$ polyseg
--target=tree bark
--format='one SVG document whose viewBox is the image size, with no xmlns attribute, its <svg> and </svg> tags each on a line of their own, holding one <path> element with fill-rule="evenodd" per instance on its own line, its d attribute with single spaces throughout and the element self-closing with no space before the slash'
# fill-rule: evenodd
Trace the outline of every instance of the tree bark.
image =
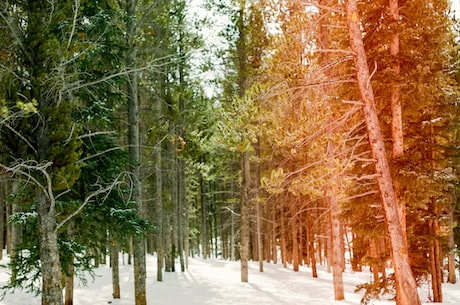
<svg viewBox="0 0 460 305">
<path fill-rule="evenodd" d="M 3 251 L 5 243 L 4 234 L 6 230 L 5 224 L 5 220 L 6 200 L 5 201 L 6 194 L 6 188 L 5 190 L 6 185 L 6 181 L 2 179 L 0 179 L 0 260 L 4 259 L 3 258 Z"/>
<path fill-rule="evenodd" d="M 65 273 L 65 295 L 64 304 L 67 305 L 73 305 L 74 291 L 74 276 L 75 272 L 74 259 L 74 255 L 72 254 L 68 263 L 67 269 Z M 72 221 L 70 221 L 69 224 L 67 231 L 68 238 L 71 240 L 74 240 L 74 231 L 75 223 Z"/>
<path fill-rule="evenodd" d="M 449 226 L 448 249 L 448 255 L 447 253 L 448 261 L 448 277 L 447 281 L 452 284 L 455 284 L 457 281 L 456 277 L 455 258 L 455 248 L 454 229 L 453 231 L 454 225 L 454 218 L 453 214 L 454 212 L 454 208 L 452 208 L 449 212 Z"/>
<path fill-rule="evenodd" d="M 248 213 L 250 184 L 250 171 L 249 152 L 242 152 L 241 157 L 242 166 L 241 164 L 243 178 L 241 190 L 240 215 L 240 235 L 241 247 L 240 251 L 241 271 L 241 282 L 248 282 L 248 271 L 249 249 L 249 217 Z"/>
<path fill-rule="evenodd" d="M 200 185 L 201 211 L 201 235 L 202 257 L 205 259 L 209 258 L 208 257 L 208 240 L 209 242 L 207 223 L 207 201 L 206 188 L 205 183 L 203 179 L 203 177 L 200 173 L 199 181 Z"/>
<path fill-rule="evenodd" d="M 438 224 L 436 219 L 431 219 L 429 222 L 431 234 L 430 252 L 431 278 L 431 283 L 432 287 L 433 297 L 432 301 L 438 303 L 442 303 L 442 272 L 440 264 L 441 262 L 439 241 L 437 240 L 438 228 Z M 435 199 L 432 200 L 435 201 Z"/>
<path fill-rule="evenodd" d="M 127 85 L 128 113 L 128 136 L 129 152 L 130 170 L 132 177 L 132 199 L 136 204 L 138 217 L 144 218 L 145 214 L 143 204 L 141 197 L 140 174 L 140 147 L 139 124 L 139 110 L 138 87 L 138 76 L 136 71 L 137 53 L 135 39 L 136 41 L 136 25 L 135 23 L 137 0 L 126 0 L 126 11 L 127 17 L 126 19 L 127 31 L 126 35 L 127 43 L 126 68 L 130 71 L 127 76 L 128 80 Z M 135 236 L 133 240 L 134 272 L 134 283 L 135 305 L 146 305 L 146 264 L 145 241 L 143 237 Z"/>
<path fill-rule="evenodd" d="M 335 300 L 342 300 L 345 298 L 344 294 L 343 279 L 344 257 L 342 226 L 341 222 L 339 218 L 340 214 L 340 207 L 335 192 L 334 186 L 340 177 L 331 174 L 335 172 L 334 159 L 334 144 L 331 139 L 333 138 L 332 123 L 333 119 L 332 104 L 332 100 L 330 98 L 327 106 L 331 116 L 327 133 L 329 138 L 327 145 L 327 165 L 330 172 L 328 184 L 326 188 L 326 201 L 330 210 L 330 236 L 327 241 L 328 251 L 327 255 L 328 269 L 332 266 L 334 293 Z M 321 48 L 325 50 L 329 50 L 329 35 L 326 22 L 327 18 L 323 17 L 320 20 L 320 40 Z M 321 55 L 321 63 L 326 72 L 326 77 L 330 78 L 328 69 L 329 63 L 329 53 L 324 51 Z M 328 83 L 324 87 L 325 94 L 329 98 L 330 89 Z M 330 5 L 328 0 L 321 0 L 325 6 Z M 323 10 L 323 16 L 327 16 L 327 12 Z"/>
<path fill-rule="evenodd" d="M 111 243 L 110 252 L 110 258 L 112 274 L 112 290 L 113 290 L 112 294 L 114 299 L 120 299 L 121 297 L 120 285 L 119 274 L 119 247 L 116 241 L 112 239 Z"/>
<path fill-rule="evenodd" d="M 357 76 L 359 91 L 364 104 L 363 109 L 364 118 L 366 123 L 367 131 L 373 157 L 375 161 L 375 169 L 388 232 L 391 244 L 391 249 L 396 281 L 396 301 L 398 305 L 420 305 L 421 303 L 417 290 L 417 285 L 410 266 L 407 243 L 404 238 L 405 234 L 402 227 L 398 210 L 397 202 L 382 135 L 377 115 L 370 75 L 363 43 L 356 0 L 349 0 L 345 1 L 347 17 L 347 23 L 351 47 L 354 53 L 354 59 Z"/>
<path fill-rule="evenodd" d="M 156 242 L 157 264 L 157 281 L 161 282 L 162 281 L 164 253 L 163 232 L 163 213 L 162 188 L 163 188 L 161 167 L 162 163 L 161 145 L 161 141 L 157 138 L 157 142 L 154 147 L 155 155 L 155 189 L 156 207 L 155 205 L 156 213 L 156 222 L 158 229 L 156 233 Z M 162 114 L 161 113 L 161 99 L 158 99 L 156 107 L 158 115 Z"/>
<path fill-rule="evenodd" d="M 281 252 L 281 258 L 283 266 L 285 269 L 287 266 L 287 251 L 286 230 L 285 217 L 284 208 L 281 204 L 280 210 L 281 208 L 280 215 L 280 232 Z"/>
<path fill-rule="evenodd" d="M 292 240 L 292 259 L 293 269 L 295 272 L 299 271 L 299 249 L 298 226 L 298 222 L 296 214 L 296 211 L 298 207 L 293 203 L 295 202 L 291 202 L 290 205 L 290 220 L 289 218 L 291 236 Z"/>
<path fill-rule="evenodd" d="M 255 166 L 255 192 L 254 192 L 256 211 L 256 230 L 258 251 L 259 268 L 259 272 L 263 272 L 264 249 L 262 233 L 263 220 L 263 216 L 262 214 L 263 208 L 261 207 L 262 203 L 260 196 L 260 181 L 261 177 L 260 168 L 260 162 L 258 161 Z M 256 157 L 260 160 L 260 138 L 254 145 Z"/>
<path fill-rule="evenodd" d="M 392 151 L 393 158 L 398 158 L 402 157 L 404 153 L 403 144 L 403 132 L 402 109 L 400 98 L 400 89 L 397 81 L 393 80 L 391 87 L 391 107 L 392 119 L 391 123 L 392 137 L 393 142 Z M 400 17 L 399 12 L 399 5 L 398 0 L 389 0 L 389 4 L 390 16 L 392 21 L 391 28 L 393 30 L 392 39 L 390 45 L 390 54 L 393 60 L 392 69 L 396 78 L 400 73 L 400 63 L 399 58 L 400 42 L 398 30 L 398 26 Z"/>
<path fill-rule="evenodd" d="M 307 209 L 307 227 L 308 233 L 307 231 L 308 237 L 308 244 L 310 255 L 310 259 L 311 263 L 312 275 L 313 278 L 318 278 L 317 269 L 316 255 L 314 243 L 313 222 L 311 215 L 311 211 Z"/>
<path fill-rule="evenodd" d="M 16 281 L 16 267 L 18 256 L 17 249 L 20 243 L 20 225 L 16 223 L 12 222 L 10 225 L 10 245 L 9 252 L 11 265 L 12 269 L 11 270 L 11 282 L 13 285 Z M 19 207 L 17 203 L 15 198 L 11 203 L 11 216 L 19 212 Z M 12 194 L 16 194 L 18 192 L 18 188 L 19 180 L 13 179 L 11 184 L 11 188 Z"/>
<path fill-rule="evenodd" d="M 344 293 L 343 281 L 344 255 L 343 239 L 342 228 L 341 230 L 342 225 L 339 216 L 339 207 L 336 196 L 332 195 L 329 199 L 331 226 L 332 253 L 328 254 L 332 256 L 332 266 L 333 278 L 334 292 L 335 300 L 342 300 L 345 298 Z"/>
<path fill-rule="evenodd" d="M 59 258 L 58 243 L 58 238 L 56 228 L 56 218 L 55 207 L 48 196 L 42 189 L 38 189 L 36 195 L 37 210 L 38 214 L 40 254 L 42 281 L 42 305 L 63 305 L 63 296 L 61 284 L 61 270 Z"/>
<path fill-rule="evenodd" d="M 271 231 L 271 248 L 272 246 L 271 253 L 272 259 L 274 264 L 277 264 L 278 260 L 277 241 L 277 233 L 279 225 L 277 219 L 277 214 L 276 201 L 272 202 L 271 214 L 272 218 Z"/>
<path fill-rule="evenodd" d="M 179 260 L 181 272 L 185 272 L 184 249 L 184 233 L 185 231 L 183 217 L 183 210 L 186 209 L 185 204 L 185 164 L 183 160 L 178 160 L 178 205 L 177 209 L 178 229 L 178 248 Z"/>
<path fill-rule="evenodd" d="M 65 278 L 65 297 L 64 304 L 67 305 L 73 305 L 74 289 L 74 275 L 75 271 L 74 262 L 74 257 L 72 254 L 71 259 L 71 261 L 68 266 Z"/>
</svg>

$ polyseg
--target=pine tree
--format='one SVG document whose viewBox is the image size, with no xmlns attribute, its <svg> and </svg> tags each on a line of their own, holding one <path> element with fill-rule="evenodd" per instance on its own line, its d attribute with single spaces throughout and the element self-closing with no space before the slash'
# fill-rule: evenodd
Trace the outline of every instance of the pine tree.
<svg viewBox="0 0 460 305">
<path fill-rule="evenodd" d="M 391 244 L 392 254 L 395 271 L 396 290 L 397 304 L 403 305 L 414 304 L 421 304 L 418 294 L 415 279 L 410 268 L 409 257 L 407 242 L 404 238 L 405 234 L 398 212 L 396 197 L 382 135 L 374 102 L 374 96 L 372 88 L 370 84 L 371 76 L 367 62 L 366 55 L 362 38 L 362 33 L 359 27 L 360 21 L 357 5 L 355 0 L 348 0 L 346 3 L 347 19 L 351 48 L 355 53 L 354 58 L 360 94 L 364 104 L 363 111 L 370 143 L 372 154 L 375 160 L 375 168 L 388 232 Z"/>
</svg>

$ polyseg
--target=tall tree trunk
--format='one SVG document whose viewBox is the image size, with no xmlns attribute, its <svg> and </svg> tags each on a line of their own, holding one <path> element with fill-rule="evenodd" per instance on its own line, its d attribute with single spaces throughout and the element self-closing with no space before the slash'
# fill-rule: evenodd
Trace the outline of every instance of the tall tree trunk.
<svg viewBox="0 0 460 305">
<path fill-rule="evenodd" d="M 172 237 L 171 242 L 172 240 L 171 255 L 171 271 L 175 273 L 175 260 L 177 253 L 178 237 L 179 233 L 178 222 L 178 184 L 177 180 L 178 176 L 177 167 L 178 166 L 177 161 L 177 155 L 174 147 L 171 147 L 171 160 L 170 165 L 171 173 L 170 177 L 171 187 L 171 200 L 173 205 L 171 210 L 172 222 L 172 231 L 171 233 Z"/>
<path fill-rule="evenodd" d="M 257 250 L 258 255 L 259 265 L 259 272 L 263 272 L 264 247 L 263 243 L 262 232 L 263 221 L 263 217 L 262 213 L 263 209 L 261 206 L 262 205 L 262 201 L 260 197 L 260 182 L 261 176 L 260 178 L 261 172 L 260 165 L 260 161 L 259 160 L 255 166 L 255 192 L 254 192 L 256 212 L 256 229 L 258 252 Z M 257 141 L 254 145 L 256 157 L 260 160 L 260 141 L 259 137 Z"/>
<path fill-rule="evenodd" d="M 166 209 L 163 214 L 164 214 L 163 221 L 163 231 L 164 253 L 164 271 L 167 272 L 171 272 L 171 259 L 170 255 L 171 251 L 170 252 L 171 246 L 170 221 L 169 213 Z"/>
<path fill-rule="evenodd" d="M 5 199 L 5 208 L 6 216 L 5 214 L 6 224 L 6 253 L 10 254 L 11 248 L 11 225 L 10 221 L 11 213 L 11 206 L 10 202 Z M 9 181 L 6 181 L 4 186 L 5 196 L 6 196 L 11 193 Z"/>
<path fill-rule="evenodd" d="M 248 282 L 248 271 L 249 249 L 249 212 L 248 214 L 249 206 L 250 177 L 250 171 L 249 152 L 244 152 L 241 154 L 241 158 L 242 166 L 241 164 L 243 178 L 241 190 L 240 215 L 240 237 L 241 247 L 240 251 L 241 271 L 241 282 Z"/>
<path fill-rule="evenodd" d="M 18 256 L 17 249 L 20 243 L 20 224 L 12 222 L 10 225 L 10 246 L 9 251 L 11 266 L 12 267 L 11 274 L 11 282 L 13 285 L 16 281 L 16 265 L 18 260 Z M 15 198 L 11 203 L 11 214 L 10 216 L 20 212 L 19 207 Z M 11 183 L 11 188 L 12 194 L 16 194 L 18 192 L 18 188 L 19 180 L 13 179 Z"/>
<path fill-rule="evenodd" d="M 400 99 L 400 84 L 395 78 L 391 83 L 390 95 L 391 103 L 390 102 L 391 110 L 391 122 L 392 148 L 392 157 L 396 159 L 404 157 L 402 107 Z M 390 19 L 391 18 L 393 32 L 389 48 L 393 63 L 392 64 L 392 69 L 394 74 L 394 78 L 399 77 L 401 68 L 399 59 L 400 43 L 398 28 L 400 18 L 399 9 L 399 0 L 389 0 Z M 394 180 L 394 187 L 399 210 L 399 215 L 402 228 L 407 244 L 406 223 L 406 206 L 402 199 L 398 174 Z"/>
<path fill-rule="evenodd" d="M 42 282 L 42 305 L 63 305 L 63 296 L 61 284 L 61 270 L 59 258 L 58 243 L 58 238 L 56 228 L 56 216 L 54 204 L 42 189 L 38 189 L 36 195 L 37 211 L 38 215 L 40 255 Z"/>
<path fill-rule="evenodd" d="M 121 297 L 120 283 L 119 276 L 119 247 L 117 241 L 112 238 L 111 244 L 110 247 L 110 262 L 112 274 L 112 294 L 114 299 L 120 299 Z"/>
<path fill-rule="evenodd" d="M 332 258 L 332 264 L 333 280 L 335 300 L 342 300 L 345 298 L 344 293 L 343 280 L 344 256 L 343 237 L 342 230 L 342 226 L 341 222 L 339 218 L 339 208 L 338 204 L 337 199 L 333 194 L 329 199 L 331 226 L 332 253 L 328 253 Z"/>
<path fill-rule="evenodd" d="M 354 53 L 355 66 L 357 73 L 358 86 L 363 103 L 363 112 L 372 153 L 375 163 L 375 167 L 380 194 L 386 221 L 387 230 L 390 238 L 393 263 L 395 272 L 396 288 L 396 301 L 398 305 L 420 305 L 421 303 L 417 290 L 417 285 L 410 265 L 407 244 L 404 237 L 405 233 L 403 230 L 398 209 L 397 202 L 382 135 L 377 115 L 370 75 L 363 43 L 359 17 L 356 0 L 346 0 L 347 23 L 351 47 Z"/>
<path fill-rule="evenodd" d="M 274 264 L 277 264 L 278 260 L 277 241 L 277 230 L 279 226 L 278 224 L 277 217 L 277 212 L 276 203 L 274 202 L 272 203 L 271 214 L 272 218 L 271 229 L 271 247 L 272 247 L 271 251 L 272 259 Z"/>
<path fill-rule="evenodd" d="M 127 28 L 126 36 L 127 44 L 126 67 L 130 73 L 128 73 L 127 91 L 128 107 L 128 138 L 129 150 L 130 170 L 132 177 L 132 199 L 136 204 L 138 217 L 144 218 L 145 214 L 143 204 L 141 197 L 140 174 L 140 149 L 139 120 L 138 77 L 136 69 L 137 56 L 136 43 L 136 26 L 135 21 L 137 5 L 137 0 L 126 0 Z M 145 241 L 143 237 L 135 236 L 133 240 L 134 272 L 134 292 L 136 305 L 147 305 L 146 292 L 146 264 Z"/>
<path fill-rule="evenodd" d="M 236 217 L 234 213 L 231 213 L 231 229 L 230 248 L 230 257 L 232 261 L 236 260 Z M 237 208 L 238 203 L 234 201 L 232 201 L 232 210 L 236 212 Z M 232 182 L 231 187 L 231 194 L 234 194 L 235 190 L 234 189 L 234 185 Z"/>
<path fill-rule="evenodd" d="M 280 227 L 281 234 L 280 238 L 281 242 L 281 258 L 283 266 L 285 269 L 287 266 L 287 244 L 286 237 L 287 239 L 286 232 L 286 224 L 284 207 L 281 204 L 280 210 L 281 208 L 280 215 Z"/>
<path fill-rule="evenodd" d="M 454 208 L 452 208 L 449 212 L 449 227 L 448 248 L 448 254 L 447 252 L 448 260 L 448 282 L 454 284 L 457 282 L 456 276 L 455 259 L 455 247 L 454 230 L 453 232 L 454 226 L 454 218 L 453 214 L 454 212 Z"/>
<path fill-rule="evenodd" d="M 159 135 L 154 146 L 155 163 L 154 167 L 155 173 L 155 198 L 156 224 L 158 228 L 156 235 L 156 242 L 157 264 L 157 281 L 161 282 L 163 273 L 164 248 L 163 237 L 163 212 L 163 187 L 162 164 L 162 143 Z M 155 105 L 156 109 L 157 119 L 159 122 L 162 115 L 162 99 L 158 98 Z"/>
<path fill-rule="evenodd" d="M 181 272 L 185 272 L 184 249 L 184 235 L 185 229 L 184 231 L 183 211 L 185 208 L 185 163 L 179 159 L 178 162 L 178 204 L 177 208 L 178 230 L 178 250 L 179 260 Z"/>
<path fill-rule="evenodd" d="M 202 175 L 200 174 L 199 178 L 201 199 L 201 235 L 202 257 L 205 259 L 209 258 L 208 257 L 208 240 L 209 242 L 207 223 L 208 225 L 207 218 L 207 198 L 205 182 Z"/>
<path fill-rule="evenodd" d="M 431 243 L 431 252 L 430 256 L 431 262 L 432 289 L 433 293 L 433 302 L 442 302 L 442 284 L 443 280 L 442 275 L 440 246 L 438 238 L 439 236 L 439 221 L 438 223 L 439 211 L 438 202 L 436 198 L 432 197 L 431 199 L 432 219 L 430 219 Z M 437 170 L 436 169 L 436 162 L 435 164 L 436 157 L 434 148 L 436 144 L 434 133 L 434 129 L 433 124 L 430 124 L 430 142 L 431 146 L 430 150 L 431 166 L 433 171 Z"/>
<path fill-rule="evenodd" d="M 64 304 L 67 305 L 73 305 L 74 291 L 74 276 L 75 272 L 74 259 L 74 255 L 71 255 L 70 260 L 68 263 L 67 269 L 65 273 L 65 295 Z M 73 221 L 70 221 L 69 224 L 67 231 L 68 238 L 71 240 L 74 240 L 74 227 L 75 225 Z"/>
<path fill-rule="evenodd" d="M 342 225 L 339 218 L 340 214 L 340 207 L 333 186 L 336 185 L 335 180 L 341 178 L 331 174 L 335 172 L 334 159 L 334 144 L 331 139 L 333 138 L 332 124 L 333 120 L 331 108 L 333 108 L 332 101 L 329 97 L 330 90 L 328 83 L 324 86 L 325 93 L 329 100 L 328 106 L 331 117 L 329 121 L 328 131 L 327 156 L 327 164 L 330 172 L 329 179 L 329 184 L 326 188 L 326 201 L 330 210 L 330 236 L 327 241 L 328 252 L 327 255 L 328 269 L 332 267 L 334 292 L 335 300 L 344 300 L 343 276 L 344 260 L 343 237 L 341 229 Z M 329 35 L 327 27 L 327 12 L 323 10 L 323 16 L 320 20 L 320 41 L 321 47 L 324 51 L 321 57 L 321 63 L 325 70 L 328 78 L 330 77 L 328 68 L 329 64 L 329 53 L 327 52 L 330 48 L 329 43 Z M 326 7 L 329 3 L 328 0 L 321 0 Z"/>
<path fill-rule="evenodd" d="M 391 125 L 393 146 L 392 147 L 392 154 L 393 158 L 398 158 L 402 157 L 404 153 L 403 146 L 403 132 L 402 109 L 400 98 L 400 89 L 399 84 L 395 79 L 391 85 L 391 106 L 392 120 Z M 399 59 L 400 41 L 397 27 L 400 19 L 399 10 L 399 5 L 398 0 L 389 0 L 390 17 L 392 21 L 392 31 L 393 29 L 392 39 L 390 45 L 390 54 L 393 60 L 392 69 L 396 78 L 400 73 L 400 63 Z"/>
<path fill-rule="evenodd" d="M 74 291 L 74 275 L 75 271 L 74 262 L 74 256 L 72 255 L 66 272 L 65 281 L 65 297 L 64 304 L 67 305 L 73 305 Z"/>
<path fill-rule="evenodd" d="M 298 221 L 296 213 L 297 208 L 299 208 L 293 203 L 295 202 L 290 202 L 290 220 L 289 218 L 291 236 L 292 240 L 292 258 L 293 270 L 297 272 L 298 270 L 299 272 L 299 242 L 298 225 Z"/>
<path fill-rule="evenodd" d="M 6 199 L 6 188 L 5 190 L 6 185 L 6 181 L 2 179 L 0 179 L 0 260 L 4 259 L 3 258 L 3 251 L 5 243 L 5 239 L 4 238 L 6 229 L 5 224 L 5 220 L 6 202 L 5 197 Z"/>
<path fill-rule="evenodd" d="M 438 234 L 438 224 L 436 219 L 430 219 L 429 222 L 431 234 L 430 253 L 431 279 L 431 283 L 432 287 L 433 297 L 432 301 L 438 303 L 442 303 L 442 272 L 440 264 L 441 264 L 440 249 L 439 242 L 437 238 Z M 435 201 L 435 199 L 432 200 Z"/>
<path fill-rule="evenodd" d="M 307 209 L 307 228 L 308 240 L 311 264 L 312 274 L 313 279 L 318 277 L 317 270 L 317 266 L 315 249 L 315 245 L 313 227 L 313 222 L 311 214 L 311 210 Z"/>
</svg>

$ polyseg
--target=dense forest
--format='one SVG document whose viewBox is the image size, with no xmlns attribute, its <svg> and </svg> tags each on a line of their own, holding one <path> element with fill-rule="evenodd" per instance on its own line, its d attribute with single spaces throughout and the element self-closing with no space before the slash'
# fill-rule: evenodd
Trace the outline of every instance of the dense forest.
<svg viewBox="0 0 460 305">
<path fill-rule="evenodd" d="M 218 258 L 241 261 L 241 281 L 248 282 L 248 260 L 258 261 L 260 273 L 269 262 L 298 270 L 300 265 L 310 266 L 314 278 L 319 264 L 332 273 L 335 300 L 344 299 L 342 273 L 347 263 L 357 272 L 370 265 L 374 278 L 356 288 L 365 292 L 364 303 L 384 292 L 394 293 L 397 305 L 421 304 L 416 287 L 429 281 L 434 302 L 442 302 L 442 282 L 454 283 L 460 231 L 457 225 L 460 215 L 460 24 L 452 14 L 449 0 L 156 0 L 2 0 L 0 6 L 0 176 L 0 244 L 10 258 L 11 281 L 2 290 L 10 294 L 18 287 L 41 295 L 43 305 L 72 305 L 74 280 L 102 264 L 111 264 L 114 298 L 120 298 L 118 267 L 120 253 L 127 253 L 134 268 L 135 305 L 146 305 L 146 256 L 156 255 L 158 267 L 157 281 L 162 281 L 163 272 L 185 272 L 189 257 Z"/>
</svg>

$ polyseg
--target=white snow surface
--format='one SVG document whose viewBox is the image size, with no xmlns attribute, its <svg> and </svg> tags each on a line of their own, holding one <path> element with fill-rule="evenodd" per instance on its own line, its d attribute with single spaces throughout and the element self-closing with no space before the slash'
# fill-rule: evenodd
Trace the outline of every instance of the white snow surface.
<svg viewBox="0 0 460 305">
<path fill-rule="evenodd" d="M 285 268 L 280 264 L 264 263 L 264 272 L 260 273 L 258 269 L 258 262 L 249 262 L 249 283 L 240 282 L 240 262 L 213 259 L 205 260 L 198 258 L 189 258 L 189 266 L 187 271 L 180 273 L 180 266 L 176 263 L 177 272 L 163 273 L 163 282 L 156 281 L 156 257 L 147 255 L 147 300 L 149 305 L 244 305 L 248 304 L 263 305 L 326 305 L 331 304 L 356 305 L 360 304 L 361 295 L 353 292 L 357 284 L 363 283 L 371 279 L 371 273 L 367 270 L 363 272 L 354 272 L 348 267 L 344 274 L 345 300 L 341 301 L 334 301 L 332 281 L 332 274 L 327 273 L 324 266 L 318 266 L 318 278 L 312 278 L 311 269 L 305 266 L 301 266 L 299 272 L 293 272 L 291 267 Z M 126 265 L 126 259 L 120 258 L 120 273 L 121 299 L 114 300 L 112 296 L 111 269 L 104 265 L 97 269 L 94 281 L 88 276 L 88 286 L 83 286 L 77 279 L 74 294 L 74 305 L 100 305 L 104 304 L 123 305 L 134 305 L 133 288 L 133 278 L 132 265 Z M 0 305 L 40 305 L 40 298 L 20 290 L 17 290 L 0 301 Z M 444 304 L 460 304 L 460 281 L 455 285 L 447 283 L 443 284 Z M 429 304 L 430 291 L 427 285 L 419 289 L 423 304 Z M 0 273 L 0 287 L 8 281 L 9 269 L 1 268 Z M 386 305 L 396 303 L 385 297 L 370 303 L 374 305 Z M 0 264 L 6 264 L 9 259 L 5 258 Z"/>
</svg>

